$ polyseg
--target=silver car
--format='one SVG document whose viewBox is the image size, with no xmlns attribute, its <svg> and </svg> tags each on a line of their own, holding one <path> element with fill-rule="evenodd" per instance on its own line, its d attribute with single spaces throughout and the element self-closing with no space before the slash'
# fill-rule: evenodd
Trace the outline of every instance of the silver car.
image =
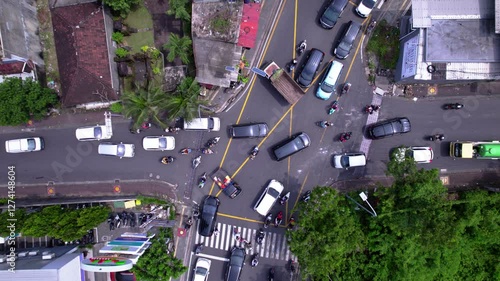
<svg viewBox="0 0 500 281">
<path fill-rule="evenodd" d="M 125 144 L 121 142 L 119 143 L 100 143 L 98 147 L 98 152 L 100 155 L 115 156 L 120 157 L 120 159 L 124 157 L 129 158 L 130 158 L 134 157 L 135 153 L 135 145 L 133 144 Z"/>
</svg>

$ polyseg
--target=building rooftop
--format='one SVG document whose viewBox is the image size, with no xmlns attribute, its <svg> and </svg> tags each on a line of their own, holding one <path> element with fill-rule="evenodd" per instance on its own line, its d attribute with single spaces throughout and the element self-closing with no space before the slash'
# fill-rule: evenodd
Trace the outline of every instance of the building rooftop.
<svg viewBox="0 0 500 281">
<path fill-rule="evenodd" d="M 30 256 L 20 257 L 15 261 L 16 271 L 21 270 L 36 270 L 44 268 L 47 269 L 51 269 L 55 268 L 54 265 L 49 265 L 55 262 L 58 264 L 66 262 L 68 258 L 72 259 L 76 257 L 73 255 L 80 255 L 78 254 L 65 255 L 70 251 L 76 247 L 75 245 L 66 245 L 64 246 L 59 246 L 48 248 L 41 248 L 21 249 L 17 250 L 18 255 L 23 252 L 38 251 L 38 254 L 34 256 Z M 56 254 L 53 259 L 42 260 L 42 253 L 46 251 Z M 10 267 L 8 263 L 0 263 L 0 271 L 7 271 Z M 58 261 L 60 257 L 64 257 L 62 260 Z"/>
<path fill-rule="evenodd" d="M 495 23 L 493 19 L 483 20 L 433 20 L 431 26 L 426 29 L 426 45 L 425 60 L 431 62 L 500 62 L 500 35 L 495 33 Z"/>
<path fill-rule="evenodd" d="M 422 28 L 431 27 L 433 19 L 495 19 L 495 1 L 489 0 L 412 0 L 412 7 L 413 27 L 418 28 Z"/>
<path fill-rule="evenodd" d="M 99 4 L 93 3 L 82 4 L 57 8 L 52 10 L 52 19 L 56 49 L 60 73 L 62 92 L 62 102 L 64 106 L 73 106 L 93 102 L 101 102 L 104 95 L 110 100 L 116 100 L 117 96 L 115 91 L 112 87 L 111 74 L 106 36 L 104 17 L 104 12 Z"/>
</svg>

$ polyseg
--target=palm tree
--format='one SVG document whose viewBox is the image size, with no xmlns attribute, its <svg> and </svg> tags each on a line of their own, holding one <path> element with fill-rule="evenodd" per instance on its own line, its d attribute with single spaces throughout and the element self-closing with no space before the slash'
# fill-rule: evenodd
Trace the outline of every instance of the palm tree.
<svg viewBox="0 0 500 281">
<path fill-rule="evenodd" d="M 169 9 L 166 13 L 169 15 L 174 15 L 176 19 L 180 19 L 184 21 L 189 22 L 191 18 L 189 10 L 190 4 L 188 0 L 170 0 L 169 3 Z"/>
<path fill-rule="evenodd" d="M 131 92 L 127 91 L 123 93 L 121 98 L 123 106 L 123 110 L 122 111 L 125 116 L 134 120 L 134 129 L 138 128 L 145 122 L 151 121 L 164 128 L 168 126 L 162 121 L 161 116 L 165 110 L 165 99 L 166 95 L 161 88 L 152 84 L 149 84 L 148 88 L 137 87 L 137 92 Z"/>
<path fill-rule="evenodd" d="M 177 34 L 171 33 L 169 39 L 168 43 L 164 44 L 163 48 L 168 50 L 169 52 L 167 56 L 167 61 L 171 62 L 175 60 L 178 56 L 184 64 L 188 64 L 190 62 L 192 54 L 192 40 L 187 36 L 179 37 Z"/>
<path fill-rule="evenodd" d="M 165 107 L 167 111 L 167 115 L 169 120 L 174 120 L 179 117 L 185 118 L 183 120 L 189 121 L 197 117 L 198 117 L 198 111 L 200 107 L 207 104 L 207 102 L 199 99 L 200 87 L 198 83 L 191 77 L 186 77 L 180 84 L 177 88 L 174 94 L 167 96 L 165 103 Z"/>
</svg>

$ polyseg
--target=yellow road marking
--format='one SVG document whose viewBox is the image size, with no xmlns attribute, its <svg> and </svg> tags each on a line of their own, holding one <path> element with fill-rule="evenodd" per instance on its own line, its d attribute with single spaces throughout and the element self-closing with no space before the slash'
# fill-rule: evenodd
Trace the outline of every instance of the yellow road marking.
<svg viewBox="0 0 500 281">
<path fill-rule="evenodd" d="M 260 221 L 251 219 L 243 217 L 236 216 L 223 213 L 220 213 L 219 211 L 218 215 L 221 216 L 229 218 L 241 220 L 249 222 L 259 223 L 263 223 Z"/>
<path fill-rule="evenodd" d="M 308 178 L 309 172 L 311 171 L 308 171 L 301 186 L 299 191 L 298 196 L 293 206 L 292 210 L 295 209 L 295 208 L 298 203 L 300 196 L 302 193 L 302 191 Z"/>
<path fill-rule="evenodd" d="M 344 84 L 346 82 L 348 78 L 353 65 L 355 61 L 355 59 L 358 53 L 363 41 L 363 39 L 364 41 L 366 26 L 364 30 L 363 28 L 363 33 L 361 38 L 359 42 L 352 60 L 350 64 L 344 80 Z M 364 20 L 362 24 L 364 25 L 370 18 L 371 20 L 371 15 Z"/>
<path fill-rule="evenodd" d="M 173 255 L 174 257 L 176 256 L 176 252 L 178 247 L 178 244 L 180 239 L 176 239 L 176 242 L 174 251 Z M 182 219 L 184 212 L 185 208 L 183 207 L 181 212 L 181 216 L 180 216 Z M 179 228 L 181 228 L 182 220 L 179 220 L 178 227 Z"/>
</svg>

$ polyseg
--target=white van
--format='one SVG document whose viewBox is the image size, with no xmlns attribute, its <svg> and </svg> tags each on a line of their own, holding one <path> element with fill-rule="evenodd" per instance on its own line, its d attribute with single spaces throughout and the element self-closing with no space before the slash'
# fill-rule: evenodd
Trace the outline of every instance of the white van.
<svg viewBox="0 0 500 281">
<path fill-rule="evenodd" d="M 184 123 L 183 126 L 184 130 L 202 130 L 215 131 L 219 131 L 220 129 L 220 119 L 216 117 L 210 117 L 206 118 L 195 118 L 187 123 L 184 119 Z"/>
<path fill-rule="evenodd" d="M 254 210 L 263 216 L 266 216 L 280 196 L 284 188 L 284 187 L 279 181 L 272 179 L 260 197 L 255 206 Z"/>
<path fill-rule="evenodd" d="M 346 153 L 338 155 L 334 155 L 334 160 L 333 160 L 335 168 L 346 169 L 350 168 L 351 167 L 358 167 L 365 166 L 366 164 L 366 157 L 364 153 L 360 152 L 356 153 Z"/>
</svg>

